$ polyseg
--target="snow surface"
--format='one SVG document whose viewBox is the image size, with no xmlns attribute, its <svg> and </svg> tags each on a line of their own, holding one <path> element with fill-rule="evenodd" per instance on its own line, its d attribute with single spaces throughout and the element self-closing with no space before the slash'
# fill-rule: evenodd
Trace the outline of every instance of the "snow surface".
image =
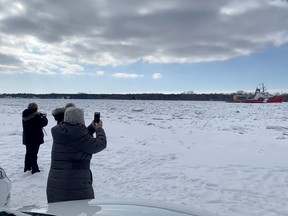
<svg viewBox="0 0 288 216">
<path fill-rule="evenodd" d="M 71 100 L 63 99 L 55 100 L 45 99 L 0 99 L 0 145 L 1 149 L 0 160 L 0 166 L 4 168 L 12 182 L 11 201 L 8 207 L 15 208 L 31 205 L 41 205 L 46 203 L 46 183 L 50 165 L 50 156 L 52 141 L 50 129 L 56 124 L 51 113 L 54 108 L 64 106 L 69 102 L 73 102 L 77 106 L 84 109 L 86 125 L 92 121 L 94 111 L 100 111 L 108 141 L 108 148 L 93 156 L 91 163 L 94 181 L 93 185 L 96 197 L 106 199 L 110 198 L 152 200 L 176 204 L 198 210 L 205 210 L 216 215 L 231 216 L 275 216 L 288 215 L 288 130 L 287 115 L 288 103 L 274 104 L 250 104 L 215 102 L 175 101 L 138 101 L 116 100 Z M 48 114 L 49 123 L 45 130 L 47 134 L 44 138 L 46 142 L 40 147 L 38 162 L 41 172 L 33 175 L 29 172 L 23 173 L 25 147 L 22 143 L 22 132 L 21 113 L 27 106 L 29 102 L 37 102 L 40 111 Z"/>
</svg>

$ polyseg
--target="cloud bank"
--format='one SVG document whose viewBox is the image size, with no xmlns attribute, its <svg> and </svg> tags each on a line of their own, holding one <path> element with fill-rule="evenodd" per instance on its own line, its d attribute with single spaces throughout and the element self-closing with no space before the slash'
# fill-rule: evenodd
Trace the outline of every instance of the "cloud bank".
<svg viewBox="0 0 288 216">
<path fill-rule="evenodd" d="M 0 0 L 0 73 L 30 73 L 53 74 L 85 74 L 85 67 L 113 66 L 138 62 L 157 63 L 190 63 L 226 60 L 238 56 L 248 55 L 262 50 L 269 46 L 280 46 L 288 42 L 288 2 L 283 0 L 245 0 L 241 1 L 221 0 L 197 0 L 193 1 L 185 0 L 161 0 L 157 1 L 149 0 L 143 1 L 137 0 L 133 1 L 125 0 L 118 1 L 106 0 L 87 0 L 83 1 L 73 0 L 50 1 L 46 0 L 39 1 L 29 0 Z M 119 77 L 133 77 L 133 75 L 118 74 Z"/>
</svg>

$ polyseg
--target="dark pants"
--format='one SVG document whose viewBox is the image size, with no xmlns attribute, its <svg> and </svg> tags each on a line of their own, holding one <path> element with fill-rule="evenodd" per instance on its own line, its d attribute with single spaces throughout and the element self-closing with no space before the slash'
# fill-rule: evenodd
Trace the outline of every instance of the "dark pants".
<svg viewBox="0 0 288 216">
<path fill-rule="evenodd" d="M 39 172 L 39 168 L 37 162 L 37 157 L 39 150 L 40 144 L 26 144 L 26 148 L 25 163 L 24 172 L 30 170 L 32 170 L 32 173 Z"/>
</svg>

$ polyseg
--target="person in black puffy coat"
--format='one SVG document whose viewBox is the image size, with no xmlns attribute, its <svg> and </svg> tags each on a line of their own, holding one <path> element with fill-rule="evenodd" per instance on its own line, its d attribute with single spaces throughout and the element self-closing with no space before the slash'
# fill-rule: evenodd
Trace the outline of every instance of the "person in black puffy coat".
<svg viewBox="0 0 288 216">
<path fill-rule="evenodd" d="M 106 148 L 107 142 L 105 133 L 102 127 L 102 120 L 98 123 L 91 123 L 96 133 L 96 138 L 91 134 L 85 125 L 83 110 L 75 107 L 69 107 L 65 110 L 64 117 L 64 123 L 58 124 L 51 129 L 53 139 L 53 143 L 51 155 L 51 165 L 48 177 L 46 192 L 48 203 L 73 200 L 90 199 L 94 199 L 94 192 L 92 184 L 93 180 L 92 173 L 90 169 L 90 164 L 92 157 L 92 155 L 101 151 Z"/>
<path fill-rule="evenodd" d="M 27 109 L 26 109 L 22 112 L 23 140 L 23 144 L 26 146 L 26 150 L 24 166 L 24 172 L 32 170 L 32 174 L 37 173 L 35 172 L 40 172 L 37 162 L 38 154 L 40 146 L 40 145 L 44 143 L 44 138 L 43 127 L 44 127 L 48 124 L 48 120 L 46 116 L 46 114 L 40 113 L 37 111 L 38 107 L 36 103 L 30 103 Z"/>
</svg>

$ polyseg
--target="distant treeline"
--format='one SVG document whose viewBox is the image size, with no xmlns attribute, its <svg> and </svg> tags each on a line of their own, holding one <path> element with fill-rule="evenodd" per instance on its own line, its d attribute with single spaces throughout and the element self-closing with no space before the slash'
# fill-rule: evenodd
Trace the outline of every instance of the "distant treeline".
<svg viewBox="0 0 288 216">
<path fill-rule="evenodd" d="M 226 94 L 166 94 L 154 93 L 132 94 L 88 94 L 84 93 L 72 94 L 58 94 L 54 93 L 46 94 L 36 94 L 24 93 L 8 94 L 0 94 L 0 98 L 29 98 L 52 99 L 104 99 L 127 100 L 184 100 L 207 101 L 228 101 L 232 100 L 232 95 Z"/>
<path fill-rule="evenodd" d="M 131 94 L 88 94 L 84 93 L 72 94 L 55 94 L 57 93 L 43 94 L 17 93 L 11 94 L 3 93 L 5 94 L 0 94 L 0 98 L 29 98 L 52 99 L 104 99 L 127 100 L 180 100 L 203 101 L 232 101 L 234 93 L 230 94 L 216 94 L 218 93 L 210 94 L 169 94 L 153 93 Z M 288 102 L 288 95 L 286 95 L 285 101 Z"/>
</svg>

